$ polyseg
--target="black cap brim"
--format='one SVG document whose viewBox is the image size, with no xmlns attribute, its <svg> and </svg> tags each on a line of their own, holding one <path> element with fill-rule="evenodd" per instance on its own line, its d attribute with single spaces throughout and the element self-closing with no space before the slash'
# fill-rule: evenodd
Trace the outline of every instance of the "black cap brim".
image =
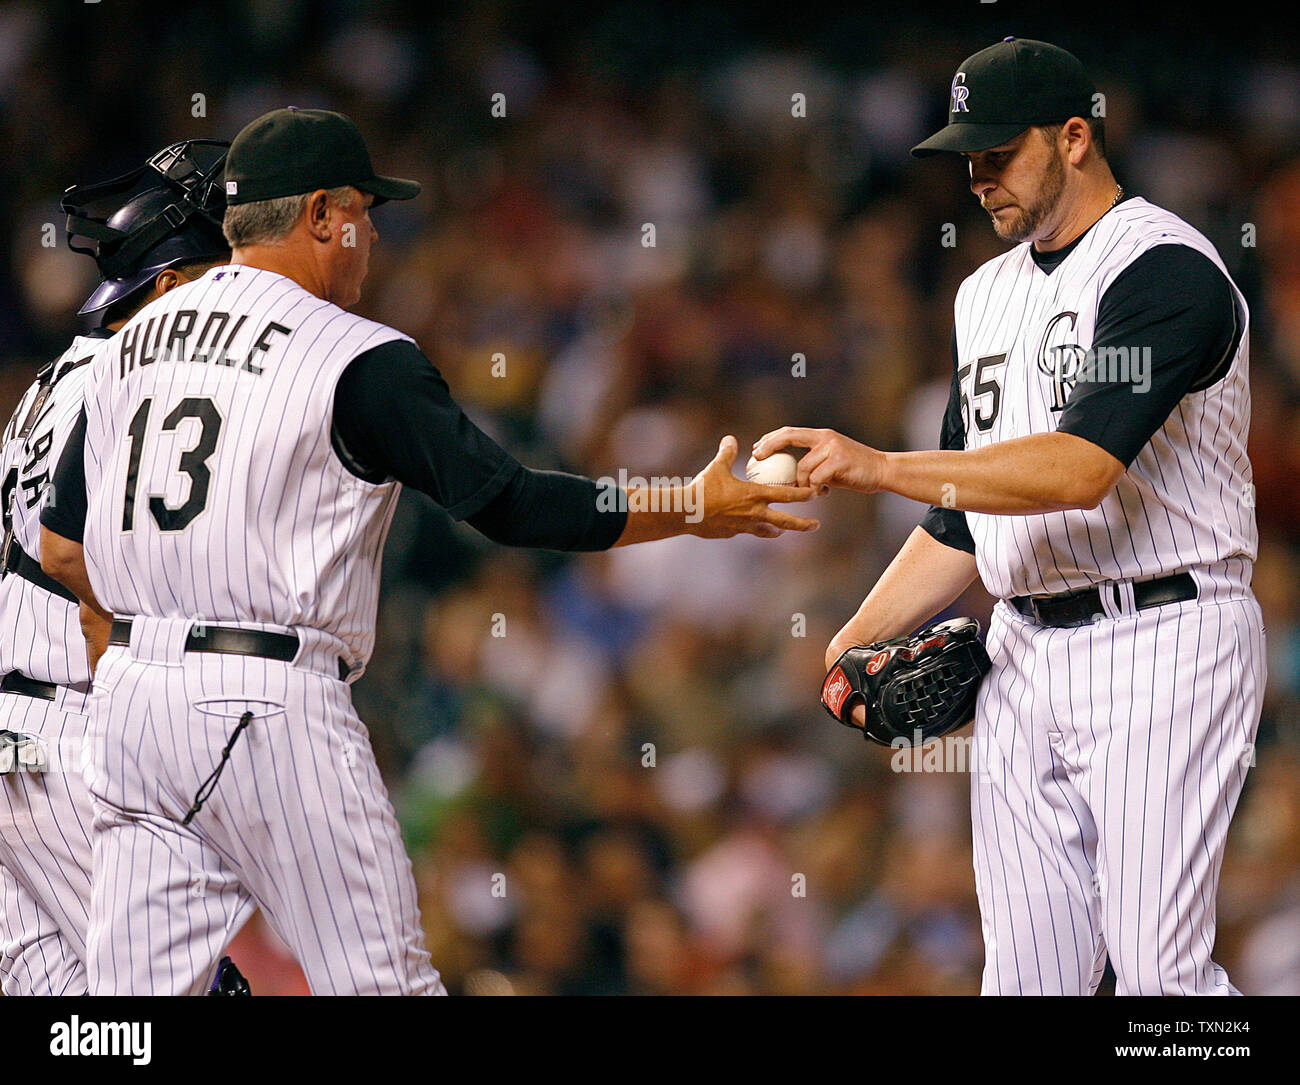
<svg viewBox="0 0 1300 1085">
<path fill-rule="evenodd" d="M 943 152 L 972 153 L 989 149 L 1008 142 L 1026 130 L 1031 125 L 1014 123 L 1006 124 L 952 123 L 913 148 L 910 153 L 916 157 L 926 157 Z"/>
<path fill-rule="evenodd" d="M 355 187 L 374 196 L 372 207 L 388 200 L 407 200 L 416 197 L 422 189 L 418 181 L 389 177 L 377 176 L 365 181 L 356 183 Z"/>
</svg>

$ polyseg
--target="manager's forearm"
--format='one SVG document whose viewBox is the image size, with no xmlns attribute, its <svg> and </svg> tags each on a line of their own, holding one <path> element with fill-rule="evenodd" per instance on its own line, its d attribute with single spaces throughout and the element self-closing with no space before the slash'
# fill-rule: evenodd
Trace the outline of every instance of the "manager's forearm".
<svg viewBox="0 0 1300 1085">
<path fill-rule="evenodd" d="M 591 479 L 563 472 L 530 469 L 521 465 L 499 495 L 482 509 L 466 518 L 466 522 L 493 541 L 503 545 L 572 552 L 605 550 L 610 547 L 623 531 L 627 517 L 625 496 L 612 486 L 602 486 Z"/>
<path fill-rule="evenodd" d="M 972 450 L 885 453 L 881 488 L 927 504 L 986 514 L 1021 515 L 1094 507 L 1123 470 L 1123 465 L 1086 440 L 1069 434 L 1051 433 L 1016 438 Z"/>
<path fill-rule="evenodd" d="M 662 487 L 652 494 L 649 488 L 629 489 L 627 500 L 629 508 L 623 530 L 613 545 L 619 547 L 660 540 L 693 533 L 692 528 L 700 520 L 692 491 L 689 486 Z"/>
</svg>

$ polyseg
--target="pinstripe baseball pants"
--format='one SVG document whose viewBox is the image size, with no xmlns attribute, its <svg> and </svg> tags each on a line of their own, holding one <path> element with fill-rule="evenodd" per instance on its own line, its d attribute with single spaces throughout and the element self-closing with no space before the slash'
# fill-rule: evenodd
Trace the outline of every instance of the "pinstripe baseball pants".
<svg viewBox="0 0 1300 1085">
<path fill-rule="evenodd" d="M 195 994 L 201 991 L 221 951 L 256 906 L 295 955 L 314 994 L 445 994 L 425 948 L 412 869 L 364 727 L 352 707 L 348 686 L 338 678 L 338 653 L 302 630 L 300 655 L 292 664 L 254 657 L 183 651 L 188 622 L 136 618 L 130 647 L 111 647 L 100 662 L 91 703 L 93 754 L 90 786 L 96 802 L 88 958 L 91 994 Z M 209 796 L 188 826 L 183 820 L 228 746 L 231 755 Z M 252 722 L 230 742 L 246 712 Z"/>
<path fill-rule="evenodd" d="M 77 995 L 86 993 L 85 945 L 90 889 L 92 803 L 81 776 L 81 755 L 86 726 L 85 695 L 60 686 L 54 702 L 0 691 L 0 728 L 41 738 L 47 761 L 44 772 L 17 771 L 0 777 L 0 990 L 6 995 Z"/>
<path fill-rule="evenodd" d="M 1265 676 L 1263 624 L 1258 604 L 1250 595 L 1213 603 L 1183 602 L 1103 618 L 1088 626 L 1065 629 L 1039 627 L 1002 602 L 995 607 L 987 645 L 994 666 L 980 690 L 975 717 L 976 768 L 972 771 L 974 862 L 986 952 L 982 991 L 987 994 L 1087 994 L 1096 990 L 1109 954 L 1120 994 L 1237 994 L 1223 969 L 1211 959 L 1215 938 L 1217 889 L 1229 825 L 1253 756 Z"/>
</svg>

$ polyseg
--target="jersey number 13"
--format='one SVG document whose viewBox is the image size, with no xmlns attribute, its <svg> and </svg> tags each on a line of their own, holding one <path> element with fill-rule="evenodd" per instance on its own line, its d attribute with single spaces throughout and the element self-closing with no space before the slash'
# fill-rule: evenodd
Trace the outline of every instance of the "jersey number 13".
<svg viewBox="0 0 1300 1085">
<path fill-rule="evenodd" d="M 174 432 L 185 419 L 197 419 L 201 426 L 197 443 L 182 453 L 172 469 L 190 476 L 189 497 L 177 507 L 169 506 L 162 495 L 152 494 L 148 497 L 149 510 L 161 531 L 174 532 L 184 530 L 206 507 L 211 480 L 211 471 L 206 463 L 215 451 L 222 424 L 222 418 L 214 402 L 209 397 L 186 397 L 162 420 L 161 433 Z M 151 397 L 143 400 L 134 415 L 128 429 L 130 448 L 125 489 L 122 528 L 124 532 L 132 531 L 135 523 L 140 464 L 148 431 L 153 401 Z"/>
</svg>

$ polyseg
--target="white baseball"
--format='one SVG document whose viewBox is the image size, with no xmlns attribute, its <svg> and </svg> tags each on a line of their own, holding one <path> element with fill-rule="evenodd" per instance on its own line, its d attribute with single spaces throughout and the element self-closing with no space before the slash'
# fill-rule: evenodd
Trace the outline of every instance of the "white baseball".
<svg viewBox="0 0 1300 1085">
<path fill-rule="evenodd" d="M 761 460 L 751 457 L 746 466 L 746 478 L 753 482 L 770 485 L 794 485 L 796 478 L 798 457 L 788 452 L 778 451 Z"/>
</svg>

